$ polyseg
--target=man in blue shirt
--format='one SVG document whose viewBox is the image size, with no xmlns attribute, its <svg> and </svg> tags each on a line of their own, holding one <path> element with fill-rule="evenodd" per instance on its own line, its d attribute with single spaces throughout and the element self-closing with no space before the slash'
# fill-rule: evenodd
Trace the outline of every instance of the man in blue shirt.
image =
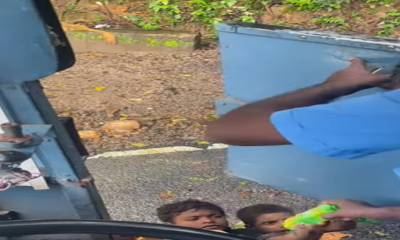
<svg viewBox="0 0 400 240">
<path fill-rule="evenodd" d="M 263 146 L 292 144 L 298 147 L 321 156 L 336 158 L 357 158 L 377 153 L 393 150 L 400 149 L 400 89 L 372 95 L 329 103 L 339 97 L 351 94 L 364 89 L 391 84 L 391 76 L 373 74 L 366 70 L 364 62 L 359 59 L 351 58 L 349 68 L 334 73 L 322 83 L 317 85 L 269 98 L 240 107 L 230 112 L 218 119 L 208 124 L 206 132 L 207 140 L 217 142 L 240 146 Z M 395 86 L 389 86 L 392 90 Z"/>
</svg>

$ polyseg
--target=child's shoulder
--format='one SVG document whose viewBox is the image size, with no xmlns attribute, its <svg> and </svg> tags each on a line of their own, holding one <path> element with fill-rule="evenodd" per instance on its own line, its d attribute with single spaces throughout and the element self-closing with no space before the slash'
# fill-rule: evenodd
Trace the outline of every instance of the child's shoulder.
<svg viewBox="0 0 400 240">
<path fill-rule="evenodd" d="M 262 235 L 264 234 L 264 233 L 258 230 L 245 228 L 241 228 L 243 229 L 232 229 L 228 231 L 228 233 L 244 236 L 252 238 L 257 238 Z"/>
</svg>

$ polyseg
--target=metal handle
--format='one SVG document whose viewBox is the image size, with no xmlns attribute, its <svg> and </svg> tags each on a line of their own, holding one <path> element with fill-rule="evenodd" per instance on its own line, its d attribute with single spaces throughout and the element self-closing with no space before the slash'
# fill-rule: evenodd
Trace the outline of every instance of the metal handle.
<svg viewBox="0 0 400 240">
<path fill-rule="evenodd" d="M 0 126 L 4 133 L 4 136 L 8 138 L 15 139 L 25 138 L 24 137 L 22 130 L 22 127 L 17 123 L 4 123 L 0 125 Z"/>
</svg>

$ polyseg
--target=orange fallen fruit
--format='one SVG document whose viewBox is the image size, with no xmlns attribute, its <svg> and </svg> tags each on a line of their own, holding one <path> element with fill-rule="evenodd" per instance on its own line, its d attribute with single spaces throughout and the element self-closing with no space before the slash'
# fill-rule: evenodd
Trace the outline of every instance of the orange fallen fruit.
<svg viewBox="0 0 400 240">
<path fill-rule="evenodd" d="M 344 234 L 340 232 L 334 232 L 330 233 L 326 233 L 323 235 L 322 236 L 319 240 L 342 240 L 344 238 L 350 237 L 353 235 L 349 234 Z"/>
</svg>

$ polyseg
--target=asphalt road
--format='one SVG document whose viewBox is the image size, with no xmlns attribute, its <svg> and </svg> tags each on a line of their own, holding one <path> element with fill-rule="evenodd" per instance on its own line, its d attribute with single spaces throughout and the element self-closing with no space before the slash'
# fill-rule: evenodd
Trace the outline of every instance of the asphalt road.
<svg viewBox="0 0 400 240">
<path fill-rule="evenodd" d="M 297 211 L 303 211 L 315 206 L 317 202 L 313 200 L 266 186 L 242 180 L 229 174 L 225 167 L 225 150 L 204 150 L 198 151 L 119 157 L 104 157 L 87 160 L 87 165 L 95 178 L 96 184 L 113 219 L 149 222 L 156 222 L 155 209 L 164 203 L 191 198 L 195 198 L 214 202 L 224 208 L 229 213 L 231 225 L 238 222 L 234 217 L 236 211 L 243 207 L 259 203 L 271 203 L 278 204 L 293 208 Z M 375 239 L 390 240 L 400 240 L 400 224 L 387 222 L 379 226 L 361 226 L 356 230 L 349 232 L 353 235 L 349 240 L 371 240 Z"/>
</svg>

